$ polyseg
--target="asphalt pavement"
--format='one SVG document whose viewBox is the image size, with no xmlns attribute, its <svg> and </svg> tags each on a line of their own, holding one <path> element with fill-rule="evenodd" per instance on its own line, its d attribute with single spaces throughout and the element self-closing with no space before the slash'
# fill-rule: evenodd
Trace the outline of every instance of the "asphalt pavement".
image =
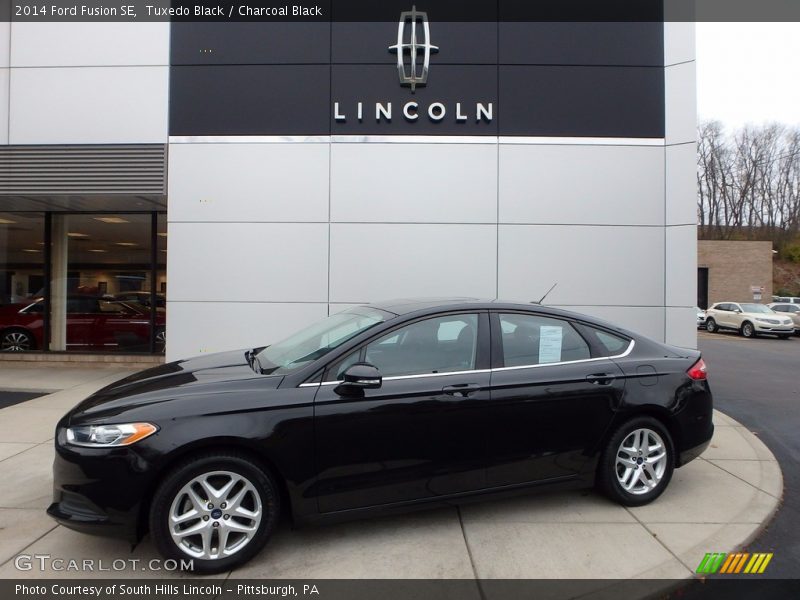
<svg viewBox="0 0 800 600">
<path fill-rule="evenodd" d="M 698 342 L 709 370 L 709 376 L 716 408 L 736 419 L 759 437 L 774 454 L 782 468 L 784 480 L 784 500 L 776 516 L 766 529 L 748 548 L 752 552 L 775 552 L 769 568 L 770 578 L 800 578 L 800 457 L 800 337 L 783 340 L 772 338 L 745 339 L 734 333 L 712 334 L 700 331 Z"/>
</svg>

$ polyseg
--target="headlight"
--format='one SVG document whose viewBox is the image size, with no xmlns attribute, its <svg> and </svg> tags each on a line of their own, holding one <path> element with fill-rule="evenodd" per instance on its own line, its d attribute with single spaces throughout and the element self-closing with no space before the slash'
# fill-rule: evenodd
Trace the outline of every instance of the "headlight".
<svg viewBox="0 0 800 600">
<path fill-rule="evenodd" d="M 133 423 L 129 424 L 92 425 L 69 427 L 66 431 L 67 444 L 86 447 L 109 447 L 128 446 L 149 436 L 158 431 L 158 427 L 149 423 Z"/>
</svg>

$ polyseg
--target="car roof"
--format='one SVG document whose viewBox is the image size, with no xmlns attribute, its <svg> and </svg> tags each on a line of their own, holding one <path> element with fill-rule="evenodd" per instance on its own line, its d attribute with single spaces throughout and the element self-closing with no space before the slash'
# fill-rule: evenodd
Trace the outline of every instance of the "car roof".
<svg viewBox="0 0 800 600">
<path fill-rule="evenodd" d="M 484 299 L 464 297 L 453 297 L 451 298 L 413 298 L 397 299 L 370 303 L 368 306 L 399 316 L 408 315 L 414 313 L 426 314 L 454 310 L 485 310 L 489 309 L 500 310 L 522 310 L 544 312 L 555 317 L 559 317 L 581 320 L 623 333 L 633 337 L 633 333 L 617 325 L 596 317 L 544 305 L 533 302 L 526 303 L 496 299 Z"/>
</svg>

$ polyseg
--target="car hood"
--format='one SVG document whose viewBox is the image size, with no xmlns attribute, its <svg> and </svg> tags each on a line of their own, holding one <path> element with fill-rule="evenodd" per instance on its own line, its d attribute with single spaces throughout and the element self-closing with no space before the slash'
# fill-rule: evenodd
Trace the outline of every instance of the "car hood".
<svg viewBox="0 0 800 600">
<path fill-rule="evenodd" d="M 781 323 L 784 323 L 786 319 L 791 320 L 787 315 L 771 314 L 748 312 L 742 312 L 739 316 L 743 317 L 755 319 L 767 319 L 776 320 Z"/>
<path fill-rule="evenodd" d="M 282 376 L 268 376 L 257 373 L 249 366 L 245 349 L 231 352 L 211 354 L 169 363 L 136 373 L 113 383 L 99 390 L 80 403 L 67 415 L 69 422 L 90 421 L 115 415 L 132 410 L 166 402 L 185 403 L 197 398 L 231 393 L 256 388 L 260 390 L 277 388 L 282 380 Z"/>
</svg>

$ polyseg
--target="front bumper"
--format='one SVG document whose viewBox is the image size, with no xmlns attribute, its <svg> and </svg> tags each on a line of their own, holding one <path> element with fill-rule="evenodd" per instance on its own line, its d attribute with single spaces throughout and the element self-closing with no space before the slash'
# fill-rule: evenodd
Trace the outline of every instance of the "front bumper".
<svg viewBox="0 0 800 600">
<path fill-rule="evenodd" d="M 122 538 L 135 542 L 139 539 L 141 532 L 140 515 L 153 479 L 153 472 L 149 461 L 130 448 L 98 449 L 67 446 L 56 441 L 56 457 L 53 466 L 53 503 L 47 508 L 47 514 L 66 527 L 85 533 Z"/>
<path fill-rule="evenodd" d="M 755 330 L 758 332 L 780 334 L 790 334 L 795 332 L 795 325 L 775 325 L 760 323 L 756 321 L 754 324 Z"/>
</svg>

